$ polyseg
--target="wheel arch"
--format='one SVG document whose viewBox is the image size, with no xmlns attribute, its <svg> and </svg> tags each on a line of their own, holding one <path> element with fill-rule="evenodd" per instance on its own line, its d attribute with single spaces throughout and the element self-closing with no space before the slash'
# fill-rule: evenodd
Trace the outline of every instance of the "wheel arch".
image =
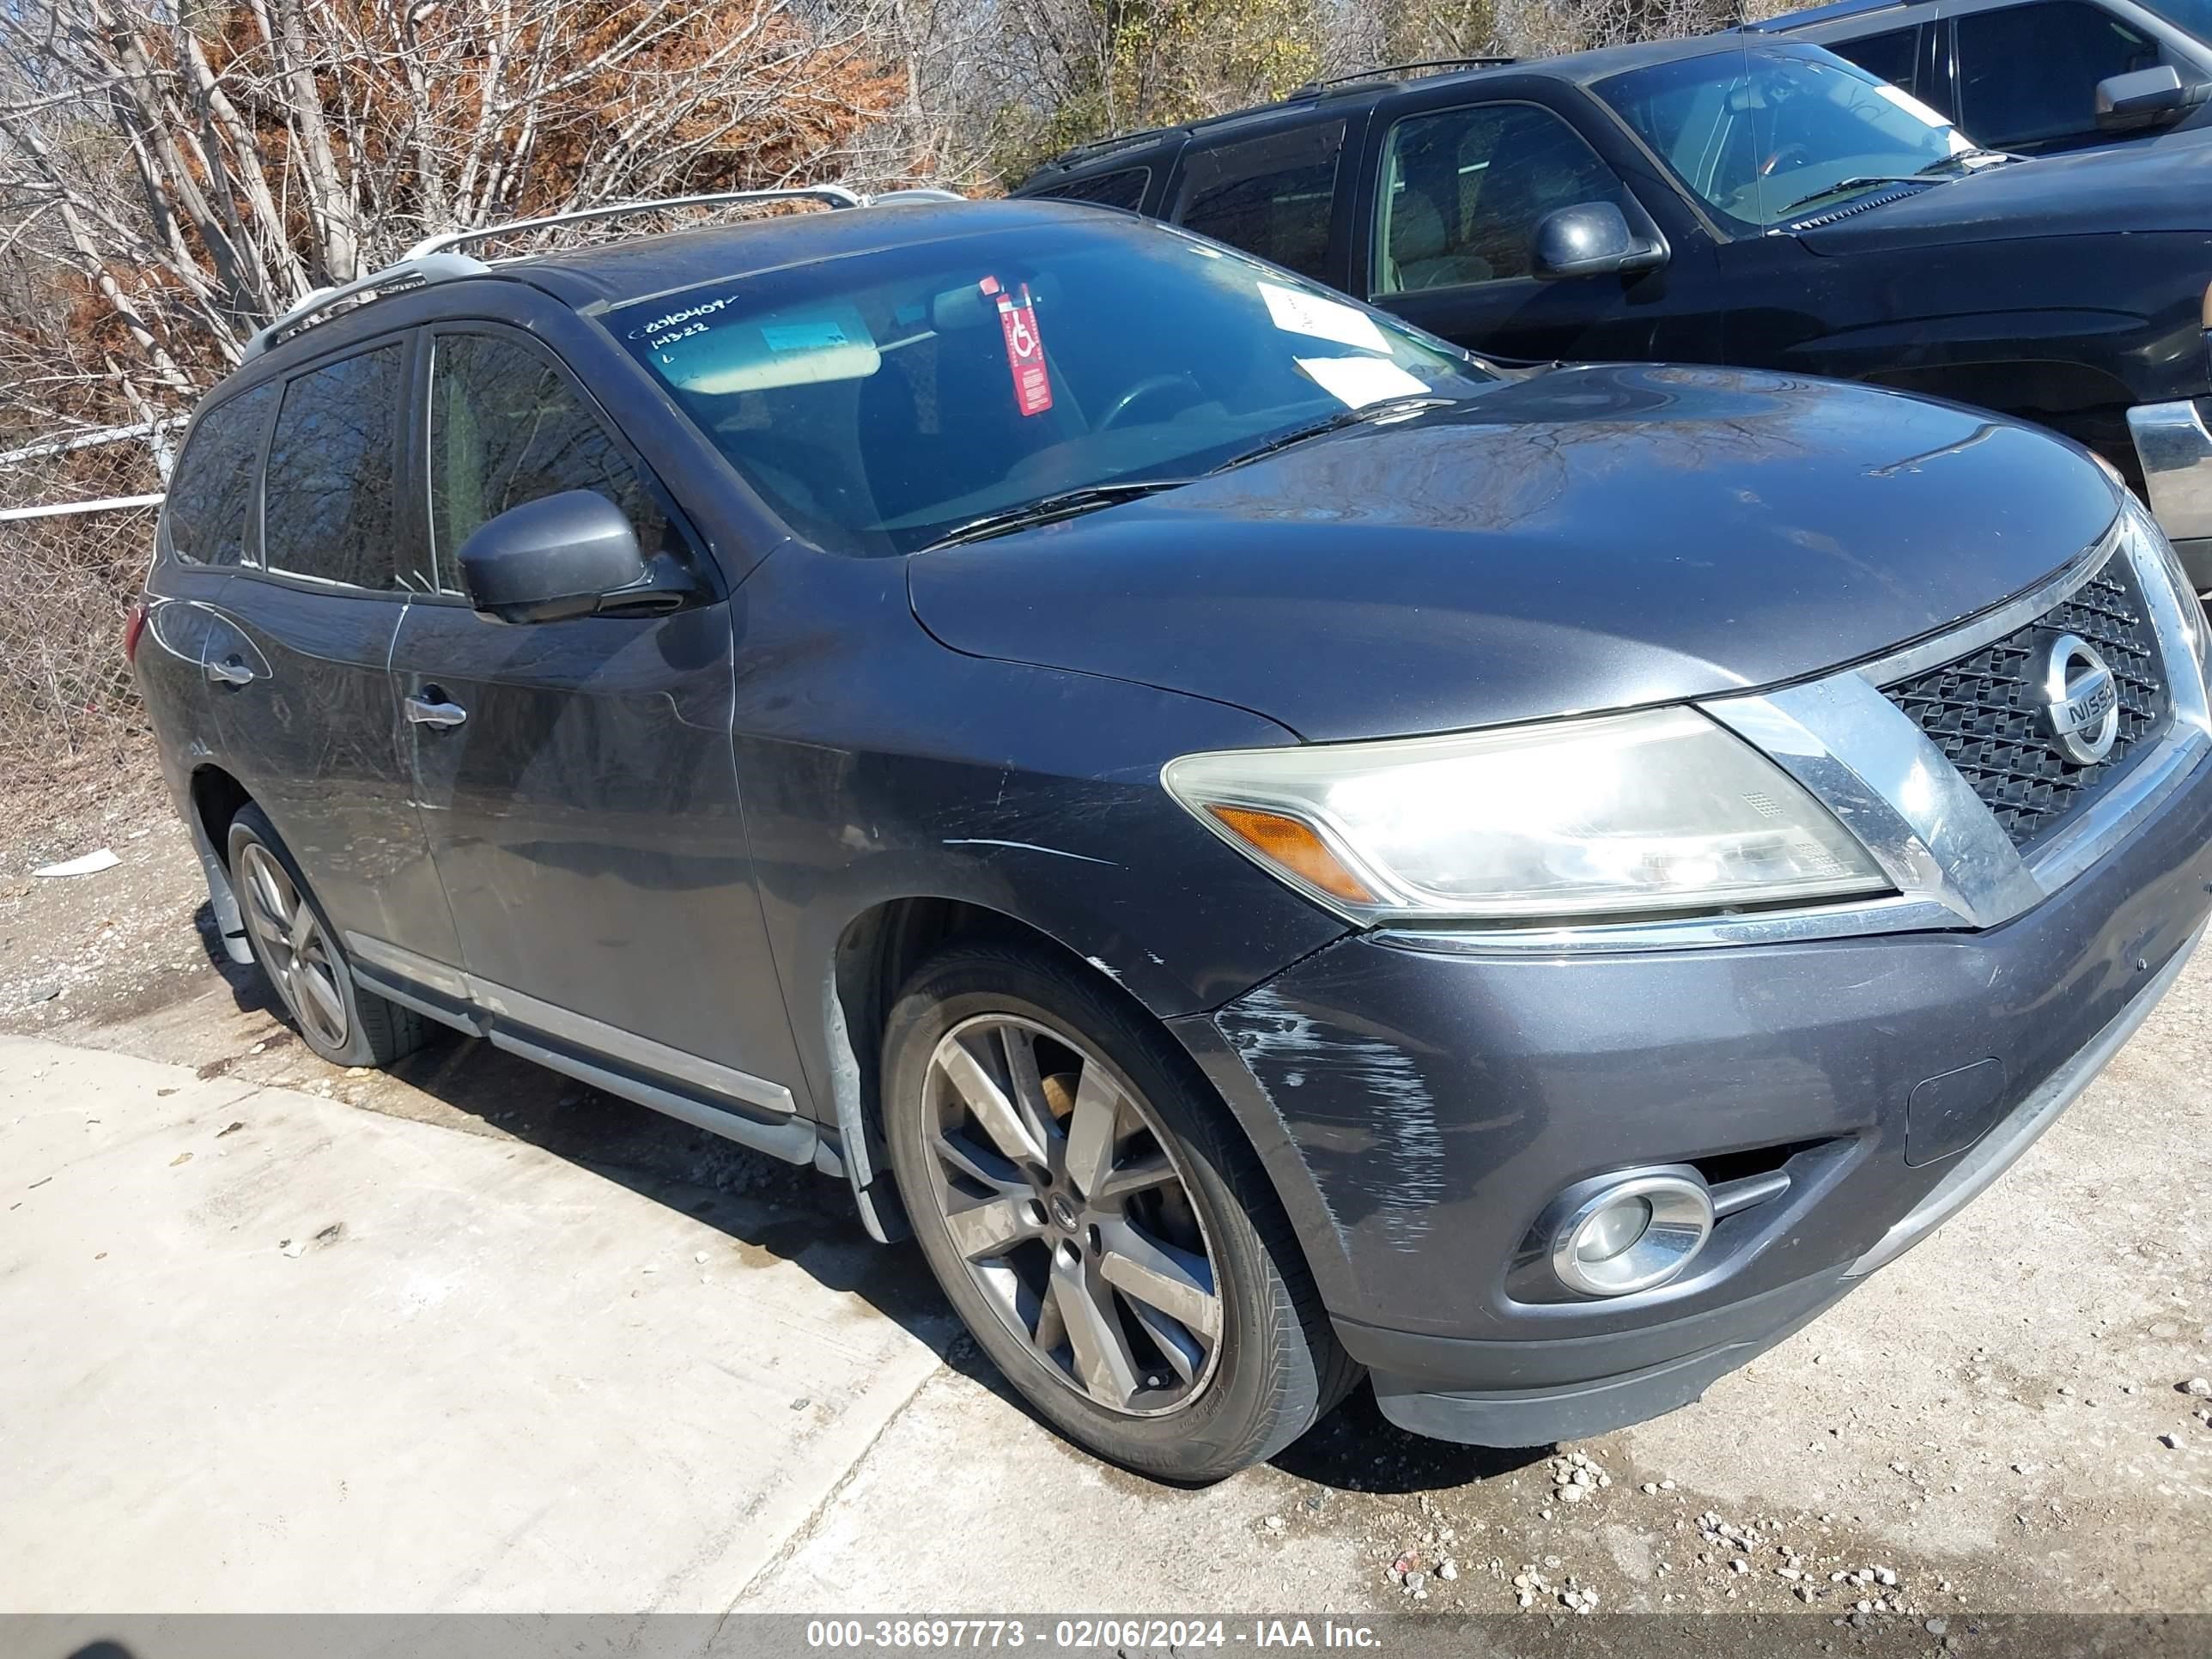
<svg viewBox="0 0 2212 1659">
<path fill-rule="evenodd" d="M 253 961 L 243 920 L 230 877 L 228 847 L 229 827 L 240 809 L 254 801 L 252 794 L 236 777 L 218 764 L 209 763 L 196 767 L 188 780 L 189 827 L 209 889 L 210 908 L 225 954 L 241 967 Z"/>
<path fill-rule="evenodd" d="M 1334 1237 L 1325 1204 L 1282 1119 L 1261 1091 L 1224 1087 L 1217 1073 L 1227 1050 L 1206 1014 L 1169 1019 L 1146 1006 L 1111 969 L 1025 919 L 972 900 L 912 895 L 880 899 L 851 918 L 840 933 L 821 984 L 822 1018 L 830 1096 L 848 1174 L 866 1229 L 882 1243 L 905 1238 L 911 1230 L 888 1158 L 882 1118 L 881 1051 L 885 1022 L 898 989 L 927 957 L 957 939 L 981 936 L 1021 941 L 1054 957 L 1161 1030 L 1187 1064 L 1188 1080 L 1242 1134 L 1258 1158 L 1277 1200 L 1297 1224 L 1298 1250 L 1327 1294 L 1343 1282 L 1341 1263 L 1310 1231 L 1318 1217 Z"/>
</svg>

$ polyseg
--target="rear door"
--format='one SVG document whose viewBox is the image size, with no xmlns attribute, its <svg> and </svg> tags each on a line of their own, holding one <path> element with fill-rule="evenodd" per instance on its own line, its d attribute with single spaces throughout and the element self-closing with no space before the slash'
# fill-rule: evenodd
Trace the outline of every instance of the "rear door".
<svg viewBox="0 0 2212 1659">
<path fill-rule="evenodd" d="M 173 757 L 208 752 L 218 743 L 217 714 L 223 688 L 208 678 L 205 668 L 210 641 L 225 629 L 220 605 L 237 568 L 246 561 L 258 508 L 258 477 L 270 419 L 279 398 L 280 386 L 268 382 L 227 398 L 198 414 L 169 483 L 156 535 L 156 559 L 148 583 L 145 629 L 134 661 L 163 753 Z"/>
<path fill-rule="evenodd" d="M 1357 158 L 1368 114 L 1364 108 L 1279 124 L 1259 132 L 1241 127 L 1220 135 L 1194 139 L 1183 149 L 1160 210 L 1163 217 L 1316 280 L 1342 287 L 1351 252 L 1350 205 L 1356 193 Z"/>
<path fill-rule="evenodd" d="M 1354 257 L 1362 297 L 1471 349 L 1510 358 L 1719 361 L 1722 318 L 1713 288 L 1713 240 L 1699 220 L 1577 89 L 1532 77 L 1420 91 L 1384 106 L 1370 136 Z M 1662 234 L 1671 251 L 1666 265 L 1645 271 L 1546 282 L 1531 274 L 1531 246 L 1539 222 L 1561 208 L 1601 202 L 1618 205 L 1638 233 Z"/>
<path fill-rule="evenodd" d="M 646 548 L 688 562 L 709 583 L 715 574 L 665 491 L 560 359 L 520 329 L 468 322 L 431 331 L 414 401 L 434 599 L 409 605 L 392 658 L 410 764 L 475 998 L 519 1024 L 644 1070 L 775 1111 L 789 1111 L 799 1065 L 770 958 L 742 820 L 731 740 L 732 627 L 727 602 L 700 603 L 668 615 L 589 617 L 524 626 L 488 621 L 468 605 L 456 553 L 474 529 L 506 509 L 567 489 L 594 489 L 625 509 Z"/>
<path fill-rule="evenodd" d="M 456 961 L 457 944 L 413 799 L 389 673 L 389 658 L 410 592 L 428 585 L 400 555 L 410 534 L 400 489 L 400 399 L 410 373 L 411 337 L 401 332 L 342 350 L 291 374 L 282 386 L 245 558 L 222 595 L 206 652 L 224 758 L 283 837 L 349 949 L 366 960 L 394 944 L 428 958 Z"/>
</svg>

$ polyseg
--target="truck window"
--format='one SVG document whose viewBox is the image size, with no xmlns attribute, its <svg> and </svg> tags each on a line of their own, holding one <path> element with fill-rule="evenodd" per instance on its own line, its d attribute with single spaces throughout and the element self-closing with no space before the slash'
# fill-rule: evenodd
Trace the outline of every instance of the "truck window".
<svg viewBox="0 0 2212 1659">
<path fill-rule="evenodd" d="M 1597 202 L 1627 203 L 1623 183 L 1571 125 L 1551 110 L 1529 103 L 1498 103 L 1411 118 L 1393 127 L 1387 144 L 1376 246 L 1376 294 L 1385 295 L 1528 276 L 1532 234 L 1541 218 L 1561 208 Z"/>
<path fill-rule="evenodd" d="M 1960 126 L 1976 143 L 1997 149 L 2031 149 L 2095 133 L 2095 86 L 2105 78 L 2156 65 L 2160 59 L 2154 42 L 2110 14 L 2079 0 L 2051 2 L 1972 14 L 1956 19 Z"/>
<path fill-rule="evenodd" d="M 1134 211 L 1139 210 L 1151 178 L 1151 168 L 1143 167 L 1123 169 L 1074 181 L 1069 184 L 1036 192 L 1039 198 L 1078 201 Z"/>
<path fill-rule="evenodd" d="M 1187 158 L 1172 220 L 1193 230 L 1215 238 L 1316 280 L 1325 280 L 1336 179 L 1346 126 L 1342 120 L 1292 129 L 1193 153 Z"/>
<path fill-rule="evenodd" d="M 1825 42 L 1831 51 L 1907 92 L 1916 91 L 1917 69 L 1920 36 L 1917 27 L 1873 34 L 1861 39 Z"/>
</svg>

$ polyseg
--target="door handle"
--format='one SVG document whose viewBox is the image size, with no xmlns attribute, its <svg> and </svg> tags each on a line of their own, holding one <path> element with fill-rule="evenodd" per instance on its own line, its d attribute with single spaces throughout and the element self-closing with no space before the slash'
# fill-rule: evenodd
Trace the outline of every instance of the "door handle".
<svg viewBox="0 0 2212 1659">
<path fill-rule="evenodd" d="M 466 710 L 458 704 L 445 700 L 434 686 L 421 693 L 410 695 L 403 701 L 406 720 L 411 724 L 444 729 L 459 726 L 467 718 Z"/>
<path fill-rule="evenodd" d="M 204 664 L 204 677 L 212 683 L 234 687 L 245 686 L 259 677 L 240 655 L 234 653 L 218 661 Z"/>
</svg>

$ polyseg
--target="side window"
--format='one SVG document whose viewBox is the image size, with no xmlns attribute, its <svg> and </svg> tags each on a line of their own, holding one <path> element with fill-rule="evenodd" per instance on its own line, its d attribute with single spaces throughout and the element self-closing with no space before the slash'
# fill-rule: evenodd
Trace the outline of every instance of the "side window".
<svg viewBox="0 0 2212 1659">
<path fill-rule="evenodd" d="M 394 342 L 295 377 L 286 385 L 271 442 L 266 475 L 264 515 L 264 562 L 270 570 L 368 590 L 388 591 L 400 587 L 396 556 L 396 428 L 404 348 Z"/>
<path fill-rule="evenodd" d="M 1914 92 L 1920 33 L 1917 27 L 1891 31 L 1852 40 L 1832 40 L 1824 43 L 1829 50 L 1907 92 Z"/>
<path fill-rule="evenodd" d="M 1376 294 L 1383 295 L 1526 276 L 1531 269 L 1530 246 L 1536 223 L 1557 209 L 1595 202 L 1628 203 L 1620 179 L 1563 118 L 1537 105 L 1513 103 L 1467 108 L 1402 119 L 1390 131 L 1384 160 L 1376 248 Z"/>
<path fill-rule="evenodd" d="M 208 565 L 234 566 L 244 562 L 250 536 L 249 513 L 263 439 L 279 389 L 273 382 L 238 395 L 201 418 L 176 469 L 164 505 L 164 524 L 170 547 L 180 560 Z"/>
<path fill-rule="evenodd" d="M 1139 209 L 1151 178 L 1150 167 L 1134 167 L 1105 173 L 1036 193 L 1040 198 L 1079 201 L 1135 211 Z"/>
<path fill-rule="evenodd" d="M 478 526 L 511 507 L 576 489 L 596 491 L 621 507 L 637 527 L 641 547 L 649 554 L 663 547 L 669 528 L 665 515 L 605 426 L 583 403 L 558 369 L 543 354 L 514 341 L 489 335 L 444 334 L 434 338 L 429 433 L 429 468 L 434 546 L 441 589 L 461 592 L 457 550 Z"/>
<path fill-rule="evenodd" d="M 1188 155 L 1172 217 L 1176 222 L 1317 280 L 1324 281 L 1339 161 L 1346 128 L 1341 120 L 1294 129 Z"/>
<path fill-rule="evenodd" d="M 1961 15 L 1956 21 L 1960 128 L 1977 143 L 2002 149 L 2029 147 L 2096 131 L 2094 88 L 2105 78 L 2159 64 L 2156 43 L 2108 13 L 2079 0 L 2051 2 Z"/>
</svg>

